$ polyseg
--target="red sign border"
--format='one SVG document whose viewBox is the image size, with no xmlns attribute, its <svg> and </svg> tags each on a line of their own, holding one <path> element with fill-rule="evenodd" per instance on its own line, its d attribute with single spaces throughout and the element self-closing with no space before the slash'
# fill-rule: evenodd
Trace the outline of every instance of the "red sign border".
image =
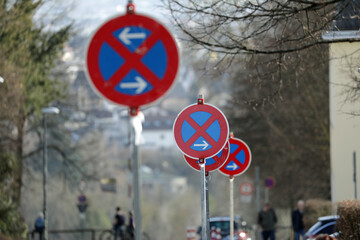
<svg viewBox="0 0 360 240">
<path fill-rule="evenodd" d="M 230 170 L 225 169 L 225 168 L 229 162 L 233 160 L 237 161 L 237 159 L 235 159 L 231 158 L 231 152 L 230 154 L 227 161 L 218 171 L 222 174 L 228 176 L 238 176 L 246 172 L 248 168 L 249 168 L 251 164 L 252 156 L 251 151 L 249 147 L 245 142 L 240 139 L 236 138 L 229 138 L 230 147 L 231 149 L 231 145 L 232 141 L 234 141 L 239 142 L 242 146 L 243 148 L 240 149 L 244 149 L 244 146 L 246 150 L 245 152 L 245 156 L 248 157 L 248 164 L 245 168 L 242 168 L 240 167 L 241 172 L 234 174 L 233 173 L 238 171 L 231 171 L 232 174 L 228 173 L 225 172 Z M 247 160 L 247 159 L 245 159 L 245 163 Z"/>
<path fill-rule="evenodd" d="M 205 164 L 205 171 L 210 172 L 215 171 L 222 167 L 226 162 L 229 156 L 230 152 L 230 145 L 228 141 L 227 144 L 222 150 L 223 152 L 226 148 L 227 154 L 225 155 L 227 155 L 225 159 L 221 165 L 214 169 L 214 168 L 209 169 L 212 165 L 216 165 L 214 164 L 206 166 Z M 201 171 L 200 165 L 198 164 L 197 163 L 197 162 L 199 159 L 194 158 L 184 155 L 184 158 L 188 165 L 192 168 L 197 171 Z M 216 155 L 212 156 L 215 157 Z M 197 165 L 198 167 L 198 168 L 196 167 Z M 222 154 L 221 157 L 223 156 Z"/>
<path fill-rule="evenodd" d="M 152 104 L 163 95 L 170 90 L 174 83 L 178 74 L 180 65 L 178 45 L 167 28 L 159 22 L 151 17 L 141 14 L 127 14 L 113 17 L 104 23 L 95 30 L 88 43 L 86 54 L 85 70 L 88 81 L 96 93 L 101 97 L 115 104 L 135 108 Z M 98 62 L 100 50 L 102 44 L 108 36 L 112 35 L 112 32 L 118 29 L 127 26 L 140 26 L 154 32 L 150 35 L 159 35 L 165 47 L 168 59 L 167 69 L 160 83 L 153 89 L 146 93 L 139 95 L 129 95 L 117 92 L 112 84 L 104 84 L 106 82 L 101 75 Z M 120 54 L 124 59 L 126 64 L 127 59 L 121 54 Z"/>
<path fill-rule="evenodd" d="M 242 183 L 241 183 L 239 187 L 239 191 L 242 195 L 246 196 L 250 196 L 254 191 L 254 187 L 252 183 L 248 182 L 244 182 Z M 246 192 L 242 191 L 242 186 L 244 186 L 247 185 L 251 186 L 251 190 L 250 192 Z"/>
<path fill-rule="evenodd" d="M 174 122 L 173 129 L 175 141 L 177 146 L 181 152 L 187 156 L 198 159 L 201 158 L 210 158 L 214 156 L 220 152 L 225 146 L 228 141 L 229 129 L 229 125 L 226 116 L 216 107 L 210 104 L 202 103 L 204 104 L 197 104 L 197 103 L 188 106 L 181 111 L 176 118 Z M 212 145 L 211 149 L 204 151 L 197 151 L 190 148 L 183 150 L 182 148 L 185 143 L 181 143 L 182 142 L 181 129 L 182 124 L 186 118 L 190 116 L 194 112 L 207 110 L 210 109 L 215 112 L 208 112 L 213 115 L 219 120 L 219 124 L 221 129 L 221 132 L 218 143 L 219 143 L 219 146 Z M 223 118 L 221 123 L 219 118 L 220 116 Z M 223 128 L 226 128 L 224 133 Z M 179 140 L 180 142 L 181 146 L 179 144 Z"/>
</svg>

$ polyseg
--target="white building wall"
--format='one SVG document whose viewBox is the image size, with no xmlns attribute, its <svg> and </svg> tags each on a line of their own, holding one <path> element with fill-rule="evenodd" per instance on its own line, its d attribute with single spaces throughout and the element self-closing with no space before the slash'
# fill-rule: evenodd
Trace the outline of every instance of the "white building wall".
<svg viewBox="0 0 360 240">
<path fill-rule="evenodd" d="M 144 147 L 148 147 L 165 148 L 171 148 L 176 146 L 175 143 L 173 135 L 172 129 L 166 129 L 162 130 L 144 130 L 143 133 L 144 143 Z"/>
<path fill-rule="evenodd" d="M 356 77 L 360 78 L 360 73 L 358 73 L 358 67 L 360 67 L 360 43 L 339 43 L 331 44 L 330 49 L 330 134 L 331 138 L 330 142 L 331 168 L 331 182 L 332 202 L 338 202 L 345 199 L 354 199 L 353 164 L 353 152 L 357 151 L 357 163 L 358 185 L 357 190 L 359 198 L 360 196 L 360 116 L 353 116 L 351 113 L 355 112 L 360 113 L 360 100 L 353 102 L 349 100 L 350 90 L 349 86 L 354 85 L 352 78 Z"/>
</svg>

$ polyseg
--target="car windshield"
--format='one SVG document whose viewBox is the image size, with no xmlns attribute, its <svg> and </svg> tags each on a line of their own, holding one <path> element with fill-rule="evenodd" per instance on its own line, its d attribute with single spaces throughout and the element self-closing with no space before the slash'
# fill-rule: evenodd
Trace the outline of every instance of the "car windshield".
<svg viewBox="0 0 360 240">
<path fill-rule="evenodd" d="M 224 232 L 224 231 L 226 232 L 230 232 L 230 221 L 211 221 L 210 224 L 210 230 L 212 227 L 219 228 Z M 234 222 L 234 230 L 237 230 L 238 228 L 238 226 L 236 222 Z"/>
<path fill-rule="evenodd" d="M 310 233 L 315 232 L 313 231 L 321 226 L 321 222 L 318 222 L 312 226 L 308 231 Z"/>
</svg>

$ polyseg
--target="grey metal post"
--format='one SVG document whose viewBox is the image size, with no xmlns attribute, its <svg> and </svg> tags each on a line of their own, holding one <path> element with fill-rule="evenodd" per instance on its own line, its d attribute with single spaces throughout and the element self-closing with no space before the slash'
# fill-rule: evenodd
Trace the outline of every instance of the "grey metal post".
<svg viewBox="0 0 360 240">
<path fill-rule="evenodd" d="M 255 170 L 256 184 L 256 197 L 257 211 L 259 212 L 261 210 L 260 197 L 260 170 L 259 166 L 255 166 Z"/>
<path fill-rule="evenodd" d="M 142 229 L 141 222 L 141 189 L 140 185 L 141 181 L 141 174 L 140 170 L 141 162 L 138 145 L 134 142 L 133 151 L 133 178 L 134 198 L 134 205 L 135 235 L 135 239 L 137 240 L 141 240 L 141 230 Z"/>
<path fill-rule="evenodd" d="M 47 152 L 47 120 L 46 115 L 49 114 L 59 114 L 60 112 L 59 108 L 53 107 L 42 108 L 44 131 L 43 152 L 43 204 L 44 224 L 44 240 L 48 240 L 48 227 L 47 206 L 47 180 L 48 173 Z"/>
<path fill-rule="evenodd" d="M 141 240 L 142 236 L 142 227 L 141 220 L 142 222 L 141 207 L 141 182 L 142 184 L 141 177 L 141 172 L 140 168 L 141 164 L 140 144 L 140 140 L 142 131 L 142 122 L 144 121 L 144 117 L 138 108 L 130 108 L 130 120 L 131 130 L 133 134 L 133 154 L 132 158 L 133 162 L 133 186 L 134 192 L 133 190 L 134 202 L 134 210 L 135 232 L 135 240 Z"/>
<path fill-rule="evenodd" d="M 354 183 L 354 194 L 356 200 L 357 198 L 357 180 L 356 165 L 356 153 L 354 150 L 353 155 L 353 159 L 354 173 L 353 177 Z"/>
<path fill-rule="evenodd" d="M 44 240 L 48 240 L 48 226 L 47 207 L 47 200 L 46 202 L 47 196 L 47 177 L 48 173 L 47 171 L 48 167 L 47 160 L 47 125 L 46 114 L 43 114 L 43 126 L 44 130 L 43 143 L 43 205 L 44 225 Z"/>
<path fill-rule="evenodd" d="M 257 208 L 257 212 L 260 212 L 261 208 L 260 201 L 260 168 L 259 166 L 255 166 L 255 170 L 256 184 L 256 200 Z M 259 240 L 261 239 L 260 232 L 261 231 L 257 231 L 257 239 Z"/>
<path fill-rule="evenodd" d="M 201 204 L 202 222 L 202 230 L 201 232 L 202 236 L 202 240 L 208 240 L 207 235 L 207 217 L 206 208 L 207 210 L 206 203 L 206 186 L 205 167 L 205 159 L 199 159 L 199 161 L 201 169 Z"/>
<path fill-rule="evenodd" d="M 233 188 L 234 176 L 230 176 L 229 181 L 230 199 L 230 238 L 231 240 L 234 239 L 234 197 Z"/>
<path fill-rule="evenodd" d="M 206 234 L 207 232 L 207 239 L 210 239 L 210 224 L 209 220 L 210 216 L 209 205 L 209 175 L 210 177 L 209 172 L 207 172 L 205 173 L 206 179 L 206 218 L 207 230 Z"/>
<path fill-rule="evenodd" d="M 267 187 L 266 186 L 264 190 L 265 198 L 265 203 L 269 203 L 269 188 Z"/>
</svg>

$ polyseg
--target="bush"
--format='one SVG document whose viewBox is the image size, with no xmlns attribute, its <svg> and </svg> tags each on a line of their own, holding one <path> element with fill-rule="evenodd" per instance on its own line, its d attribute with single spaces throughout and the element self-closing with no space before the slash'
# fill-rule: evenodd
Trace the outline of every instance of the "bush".
<svg viewBox="0 0 360 240">
<path fill-rule="evenodd" d="M 339 219 L 337 220 L 336 229 L 339 233 L 339 239 L 355 239 L 360 240 L 360 201 L 358 200 L 344 200 L 338 204 L 338 211 Z"/>
<path fill-rule="evenodd" d="M 11 237 L 10 239 L 14 240 L 17 239 L 22 239 L 26 237 L 27 231 L 27 227 L 23 220 L 21 218 L 20 214 L 17 209 L 17 206 L 10 201 L 7 201 L 1 198 L 3 197 L 0 194 L 0 231 L 3 235 L 0 236 L 0 240 L 5 239 L 5 235 L 7 237 Z"/>
<path fill-rule="evenodd" d="M 319 217 L 324 216 L 331 215 L 332 213 L 332 206 L 331 201 L 320 199 L 311 199 L 306 201 L 305 206 L 304 219 L 305 229 L 309 229 L 311 226 L 317 222 Z"/>
</svg>

